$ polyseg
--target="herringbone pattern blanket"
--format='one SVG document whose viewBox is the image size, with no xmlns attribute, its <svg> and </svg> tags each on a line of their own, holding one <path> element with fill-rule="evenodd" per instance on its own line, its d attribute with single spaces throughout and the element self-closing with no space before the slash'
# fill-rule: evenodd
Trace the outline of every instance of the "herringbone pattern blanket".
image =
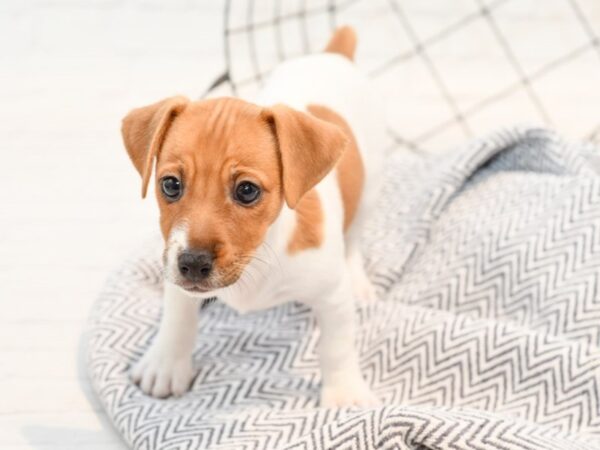
<svg viewBox="0 0 600 450">
<path fill-rule="evenodd" d="M 395 154 L 389 161 L 384 192 L 364 238 L 369 270 L 382 298 L 375 304 L 359 305 L 360 331 L 357 337 L 364 374 L 386 405 L 372 410 L 327 410 L 318 408 L 319 373 L 314 349 L 319 335 L 309 309 L 294 302 L 268 311 L 241 316 L 216 301 L 202 308 L 195 359 L 199 372 L 191 392 L 179 399 L 158 400 L 145 396 L 128 379 L 128 367 L 143 354 L 156 332 L 161 310 L 161 270 L 157 250 L 145 248 L 113 274 L 96 304 L 89 332 L 89 371 L 98 394 L 119 432 L 134 449 L 271 448 L 525 449 L 600 449 L 600 195 L 599 158 L 591 146 L 566 144 L 552 132 L 536 129 L 503 131 L 431 160 Z"/>
</svg>

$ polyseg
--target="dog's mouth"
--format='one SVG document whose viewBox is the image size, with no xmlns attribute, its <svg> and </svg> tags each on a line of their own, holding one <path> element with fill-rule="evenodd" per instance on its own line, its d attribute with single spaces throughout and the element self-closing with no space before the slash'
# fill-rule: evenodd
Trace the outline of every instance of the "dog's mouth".
<svg viewBox="0 0 600 450">
<path fill-rule="evenodd" d="M 225 280 L 221 282 L 203 282 L 197 283 L 181 280 L 179 280 L 176 284 L 182 289 L 188 292 L 188 293 L 198 295 L 205 294 L 221 289 L 225 288 L 229 286 L 234 283 L 238 278 L 231 280 Z"/>
<path fill-rule="evenodd" d="M 200 286 L 195 286 L 197 285 L 190 286 L 182 285 L 181 287 L 186 290 L 190 292 L 197 293 L 204 293 L 209 292 L 214 289 L 205 288 Z"/>
<path fill-rule="evenodd" d="M 201 284 L 184 282 L 180 282 L 176 284 L 178 284 L 180 288 L 190 293 L 197 294 L 204 294 L 213 291 L 219 287 L 213 286 L 206 286 Z"/>
<path fill-rule="evenodd" d="M 166 273 L 171 282 L 176 285 L 182 290 L 190 294 L 198 296 L 205 296 L 213 292 L 229 287 L 237 282 L 241 275 L 241 271 L 236 269 L 222 272 L 218 270 L 214 270 L 209 276 L 203 279 L 187 279 L 181 274 L 170 268 Z"/>
</svg>

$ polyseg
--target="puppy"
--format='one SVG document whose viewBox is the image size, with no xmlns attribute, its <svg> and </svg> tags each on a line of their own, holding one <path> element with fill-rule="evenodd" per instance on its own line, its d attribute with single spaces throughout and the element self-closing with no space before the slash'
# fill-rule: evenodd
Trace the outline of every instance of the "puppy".
<svg viewBox="0 0 600 450">
<path fill-rule="evenodd" d="M 132 370 L 132 378 L 145 393 L 158 397 L 184 394 L 194 377 L 192 358 L 197 326 L 199 300 L 215 296 L 239 312 L 258 310 L 295 300 L 311 306 L 321 331 L 318 354 L 322 376 L 321 407 L 370 406 L 378 403 L 361 374 L 355 342 L 355 299 L 373 300 L 375 293 L 364 271 L 360 247 L 360 229 L 377 192 L 384 132 L 380 101 L 352 62 L 357 40 L 352 28 L 344 27 L 336 31 L 324 52 L 288 61 L 276 67 L 254 104 L 233 97 L 194 101 L 178 96 L 131 111 L 123 120 L 122 133 L 126 149 L 141 178 L 144 198 L 154 168 L 161 229 L 165 241 L 164 260 L 164 307 L 159 331 L 149 351 Z"/>
</svg>

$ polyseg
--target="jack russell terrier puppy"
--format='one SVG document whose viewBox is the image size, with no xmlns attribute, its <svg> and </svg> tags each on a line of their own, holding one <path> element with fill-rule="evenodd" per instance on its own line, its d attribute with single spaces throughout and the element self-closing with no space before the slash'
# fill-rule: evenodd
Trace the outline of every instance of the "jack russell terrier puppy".
<svg viewBox="0 0 600 450">
<path fill-rule="evenodd" d="M 355 343 L 356 299 L 372 300 L 375 292 L 365 273 L 360 248 L 360 232 L 369 208 L 377 195 L 384 135 L 381 104 L 364 75 L 352 63 L 357 39 L 352 29 L 344 26 L 336 31 L 324 52 L 284 62 L 275 69 L 254 104 L 231 97 L 194 101 L 177 96 L 132 111 L 123 119 L 122 134 L 127 151 L 142 180 L 143 198 L 154 168 L 164 245 L 164 304 L 160 328 L 151 348 L 130 373 L 143 392 L 156 397 L 177 396 L 187 391 L 194 376 L 192 358 L 197 328 L 199 299 L 216 297 L 239 312 L 259 310 L 294 300 L 308 304 L 314 312 L 320 329 L 318 355 L 322 376 L 321 407 L 370 406 L 379 403 L 362 377 Z"/>
</svg>

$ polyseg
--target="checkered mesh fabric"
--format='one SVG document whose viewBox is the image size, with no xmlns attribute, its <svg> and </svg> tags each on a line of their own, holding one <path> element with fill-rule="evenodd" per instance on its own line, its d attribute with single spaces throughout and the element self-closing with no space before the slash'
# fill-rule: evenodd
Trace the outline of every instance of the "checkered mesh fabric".
<svg viewBox="0 0 600 450">
<path fill-rule="evenodd" d="M 359 36 L 357 63 L 384 89 L 391 142 L 416 151 L 435 152 L 458 144 L 467 138 L 504 126 L 520 123 L 536 124 L 556 128 L 573 137 L 600 141 L 600 3 L 596 0 L 457 0 L 450 2 L 442 0 L 228 0 L 225 7 L 224 28 L 226 72 L 222 79 L 227 90 L 243 97 L 251 97 L 274 66 L 282 60 L 322 49 L 336 26 L 348 23 L 357 29 Z"/>
</svg>

